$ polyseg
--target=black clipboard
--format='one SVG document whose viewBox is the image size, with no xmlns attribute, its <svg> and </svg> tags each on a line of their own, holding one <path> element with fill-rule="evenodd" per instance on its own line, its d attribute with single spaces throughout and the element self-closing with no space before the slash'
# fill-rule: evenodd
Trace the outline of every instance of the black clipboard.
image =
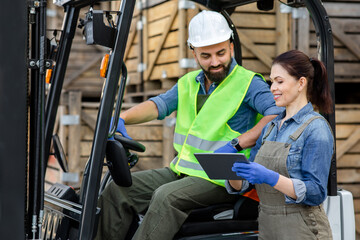
<svg viewBox="0 0 360 240">
<path fill-rule="evenodd" d="M 195 153 L 194 155 L 210 179 L 216 179 L 239 180 L 243 180 L 242 177 L 236 175 L 236 173 L 231 170 L 234 163 L 237 162 L 242 162 L 249 163 L 249 162 L 245 155 L 241 153 Z"/>
</svg>

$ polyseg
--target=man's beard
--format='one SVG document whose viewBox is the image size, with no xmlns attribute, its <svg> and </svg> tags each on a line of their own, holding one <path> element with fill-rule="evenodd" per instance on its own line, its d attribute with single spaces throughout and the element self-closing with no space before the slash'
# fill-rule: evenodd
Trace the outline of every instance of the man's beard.
<svg viewBox="0 0 360 240">
<path fill-rule="evenodd" d="M 206 70 L 200 65 L 201 68 L 208 79 L 209 80 L 215 83 L 219 83 L 223 81 L 228 74 L 230 69 L 230 63 L 226 65 L 220 65 L 218 66 L 223 68 L 223 70 L 219 72 L 213 73 L 210 71 L 211 69 L 215 69 L 219 67 L 213 68 L 215 67 L 210 67 L 209 66 L 209 71 Z"/>
</svg>

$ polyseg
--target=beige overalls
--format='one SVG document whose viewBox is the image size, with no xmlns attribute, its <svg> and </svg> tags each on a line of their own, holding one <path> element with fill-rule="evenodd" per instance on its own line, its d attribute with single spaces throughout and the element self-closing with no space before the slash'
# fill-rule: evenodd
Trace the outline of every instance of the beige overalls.
<svg viewBox="0 0 360 240">
<path fill-rule="evenodd" d="M 322 239 L 327 240 L 332 239 L 331 229 L 326 215 L 322 206 L 312 206 L 297 204 L 285 204 L 285 195 L 267 184 L 256 184 L 255 186 L 260 200 L 259 213 L 259 239 L 270 240 L 283 240 L 288 239 L 295 240 Z M 286 177 L 290 177 L 287 170 L 287 158 L 291 144 L 271 141 L 265 141 L 274 127 L 274 123 L 268 130 L 264 136 L 262 145 L 257 154 L 254 161 Z M 296 130 L 289 138 L 289 142 L 296 141 L 310 122 L 320 116 L 311 118 Z"/>
</svg>

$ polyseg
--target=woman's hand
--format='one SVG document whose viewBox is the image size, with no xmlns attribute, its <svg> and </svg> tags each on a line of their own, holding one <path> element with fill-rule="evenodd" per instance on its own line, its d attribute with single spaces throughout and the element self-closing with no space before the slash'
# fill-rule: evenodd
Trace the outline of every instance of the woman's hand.
<svg viewBox="0 0 360 240">
<path fill-rule="evenodd" d="M 247 180 L 252 184 L 260 184 L 264 183 L 268 184 L 273 187 L 276 185 L 279 179 L 279 173 L 273 171 L 268 169 L 260 164 L 253 162 L 247 163 L 237 162 L 233 164 L 232 171 L 236 172 L 237 176 L 240 176 Z"/>
</svg>

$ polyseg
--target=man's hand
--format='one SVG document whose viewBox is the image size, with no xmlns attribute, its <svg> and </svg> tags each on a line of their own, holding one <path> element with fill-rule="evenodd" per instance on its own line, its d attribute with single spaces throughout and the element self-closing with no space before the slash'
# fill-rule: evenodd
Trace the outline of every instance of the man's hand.
<svg viewBox="0 0 360 240">
<path fill-rule="evenodd" d="M 129 139 L 133 139 L 127 134 L 127 131 L 125 127 L 125 124 L 124 119 L 120 118 L 119 119 L 118 124 L 116 130 L 116 132 L 120 133 L 123 136 Z M 110 129 L 113 124 L 113 117 L 111 120 Z"/>
<path fill-rule="evenodd" d="M 214 153 L 237 153 L 237 150 L 232 146 L 230 142 L 227 143 L 227 144 L 215 150 Z"/>
<path fill-rule="evenodd" d="M 236 172 L 237 176 L 240 176 L 247 180 L 252 184 L 260 184 L 265 183 L 273 187 L 276 185 L 279 179 L 279 173 L 273 171 L 268 169 L 260 164 L 253 162 L 247 163 L 237 162 L 233 164 L 232 171 Z"/>
</svg>

